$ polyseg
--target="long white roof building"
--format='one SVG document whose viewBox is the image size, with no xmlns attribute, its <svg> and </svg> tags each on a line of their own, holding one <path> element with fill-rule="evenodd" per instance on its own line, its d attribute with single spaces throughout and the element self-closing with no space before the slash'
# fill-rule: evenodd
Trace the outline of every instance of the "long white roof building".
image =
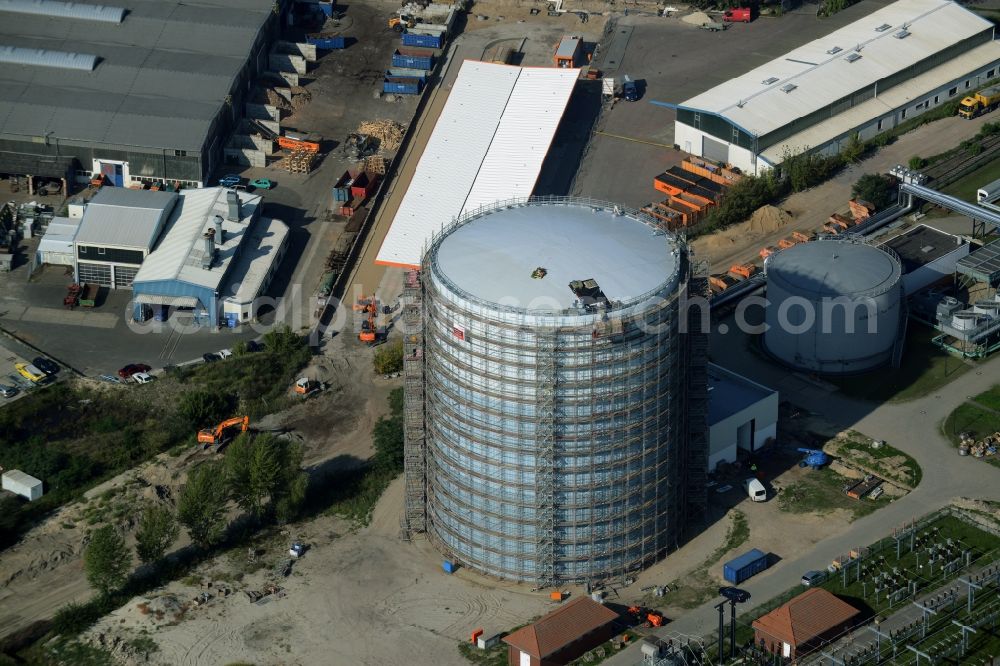
<svg viewBox="0 0 1000 666">
<path fill-rule="evenodd" d="M 861 19 L 679 104 L 674 141 L 680 148 L 699 156 L 727 162 L 751 172 L 780 164 L 785 154 L 809 149 L 836 153 L 856 133 L 864 140 L 986 84 L 1000 74 L 1000 44 L 994 41 L 993 24 L 951 0 L 900 0 Z"/>
<path fill-rule="evenodd" d="M 460 215 L 501 200 L 530 196 L 579 74 L 579 69 L 526 68 L 466 60 L 462 66 L 376 259 L 379 264 L 408 267 L 419 267 L 424 248 L 434 233 Z"/>
</svg>

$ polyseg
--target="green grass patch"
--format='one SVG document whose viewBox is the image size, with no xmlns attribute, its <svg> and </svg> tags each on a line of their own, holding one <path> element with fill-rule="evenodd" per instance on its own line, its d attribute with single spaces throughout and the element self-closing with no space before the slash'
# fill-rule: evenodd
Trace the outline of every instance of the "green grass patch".
<svg viewBox="0 0 1000 666">
<path fill-rule="evenodd" d="M 996 385 L 990 389 L 973 397 L 973 401 L 989 409 L 1000 412 L 1000 385 Z"/>
<path fill-rule="evenodd" d="M 943 188 L 942 192 L 970 202 L 976 202 L 978 189 L 985 183 L 1000 179 L 1000 158 L 997 158 Z"/>
<path fill-rule="evenodd" d="M 697 569 L 680 581 L 676 581 L 670 585 L 669 604 L 687 609 L 698 607 L 717 594 L 718 584 L 709 574 L 709 568 L 718 563 L 725 554 L 744 544 L 749 539 L 750 531 L 744 512 L 734 510 L 729 513 L 731 522 L 727 531 L 725 540 L 715 549 Z M 665 599 L 658 600 L 651 597 L 647 600 L 647 605 L 662 604 Z"/>
<path fill-rule="evenodd" d="M 825 379 L 846 395 L 856 399 L 881 403 L 899 403 L 923 397 L 940 389 L 966 373 L 974 366 L 953 356 L 933 344 L 934 329 L 910 321 L 901 367 L 890 371 L 876 372 L 856 376 Z"/>
<path fill-rule="evenodd" d="M 959 443 L 961 433 L 966 432 L 972 433 L 973 439 L 979 440 L 1000 430 L 1000 415 L 970 403 L 962 403 L 946 418 L 942 428 L 945 434 L 956 447 Z"/>
<path fill-rule="evenodd" d="M 888 501 L 885 495 L 876 500 L 865 498 L 855 500 L 848 497 L 844 491 L 844 486 L 854 481 L 842 476 L 827 466 L 817 470 L 810 470 L 799 480 L 781 489 L 777 497 L 777 503 L 780 510 L 792 513 L 811 513 L 824 514 L 840 509 L 846 509 L 852 513 L 852 520 L 870 514 L 882 506 Z"/>
<path fill-rule="evenodd" d="M 39 643 L 19 655 L 25 664 L 32 666 L 50 666 L 54 664 L 70 664 L 74 666 L 113 666 L 117 663 L 109 651 L 83 643 L 76 639 L 59 638 L 54 641 L 46 643 Z"/>
</svg>

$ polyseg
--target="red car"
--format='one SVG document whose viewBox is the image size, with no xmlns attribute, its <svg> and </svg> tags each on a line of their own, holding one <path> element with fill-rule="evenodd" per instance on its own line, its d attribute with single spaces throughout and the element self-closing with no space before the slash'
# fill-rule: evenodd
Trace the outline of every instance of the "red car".
<svg viewBox="0 0 1000 666">
<path fill-rule="evenodd" d="M 123 379 L 128 379 L 133 375 L 140 372 L 148 372 L 152 369 L 150 366 L 143 364 L 130 364 L 118 370 L 118 376 Z"/>
</svg>

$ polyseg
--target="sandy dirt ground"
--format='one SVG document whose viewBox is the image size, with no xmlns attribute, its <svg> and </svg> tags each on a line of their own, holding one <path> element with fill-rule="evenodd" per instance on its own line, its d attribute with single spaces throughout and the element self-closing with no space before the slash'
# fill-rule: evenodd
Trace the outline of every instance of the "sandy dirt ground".
<svg viewBox="0 0 1000 666">
<path fill-rule="evenodd" d="M 479 626 L 489 632 L 509 628 L 547 611 L 551 605 L 544 594 L 484 581 L 469 573 L 443 574 L 438 557 L 424 540 L 403 545 L 398 537 L 403 485 L 401 477 L 392 484 L 376 507 L 371 524 L 354 532 L 340 519 L 325 516 L 297 528 L 296 535 L 310 547 L 287 578 L 275 577 L 266 569 L 232 584 L 233 593 L 196 607 L 190 602 L 203 588 L 178 582 L 131 602 L 104 619 L 88 634 L 91 640 L 111 647 L 146 634 L 160 645 L 147 664 L 220 664 L 241 661 L 258 664 L 435 664 L 459 666 L 466 663 L 456 646 Z M 262 588 L 269 579 L 281 587 L 281 593 L 264 596 L 264 602 L 251 603 L 243 591 Z M 224 556 L 202 566 L 199 572 L 207 581 L 233 567 Z M 276 541 L 264 557 L 280 557 L 288 542 Z M 142 609 L 171 609 L 160 617 Z M 120 657 L 129 649 L 117 648 Z"/>
</svg>

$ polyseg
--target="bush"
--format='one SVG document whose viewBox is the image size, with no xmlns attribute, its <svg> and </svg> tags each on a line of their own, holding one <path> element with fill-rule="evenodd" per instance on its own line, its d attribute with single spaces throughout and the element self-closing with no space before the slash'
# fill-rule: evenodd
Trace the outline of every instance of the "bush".
<svg viewBox="0 0 1000 666">
<path fill-rule="evenodd" d="M 896 190 L 890 179 L 883 174 L 867 174 L 860 177 L 852 187 L 852 194 L 855 198 L 866 201 L 874 205 L 876 210 L 882 210 L 892 205 L 896 200 Z"/>
<path fill-rule="evenodd" d="M 212 426 L 230 416 L 233 407 L 230 397 L 217 391 L 194 390 L 183 393 L 179 405 L 179 413 L 188 428 L 197 429 Z"/>
<path fill-rule="evenodd" d="M 402 371 L 403 367 L 403 344 L 401 340 L 397 340 L 381 346 L 376 351 L 374 355 L 374 368 L 376 373 L 382 375 L 396 373 Z"/>
<path fill-rule="evenodd" d="M 755 210 L 777 199 L 787 191 L 785 185 L 771 170 L 760 176 L 746 176 L 730 188 L 717 206 L 711 208 L 706 220 L 706 226 L 709 230 L 724 228 L 748 219 Z"/>
<path fill-rule="evenodd" d="M 924 168 L 927 164 L 926 160 L 919 156 L 912 156 L 908 162 L 908 167 L 913 170 L 918 170 Z"/>
<path fill-rule="evenodd" d="M 103 615 L 102 609 L 93 603 L 82 604 L 76 603 L 71 603 L 57 610 L 52 622 L 52 630 L 55 634 L 70 636 L 78 634 L 90 627 Z"/>
</svg>

